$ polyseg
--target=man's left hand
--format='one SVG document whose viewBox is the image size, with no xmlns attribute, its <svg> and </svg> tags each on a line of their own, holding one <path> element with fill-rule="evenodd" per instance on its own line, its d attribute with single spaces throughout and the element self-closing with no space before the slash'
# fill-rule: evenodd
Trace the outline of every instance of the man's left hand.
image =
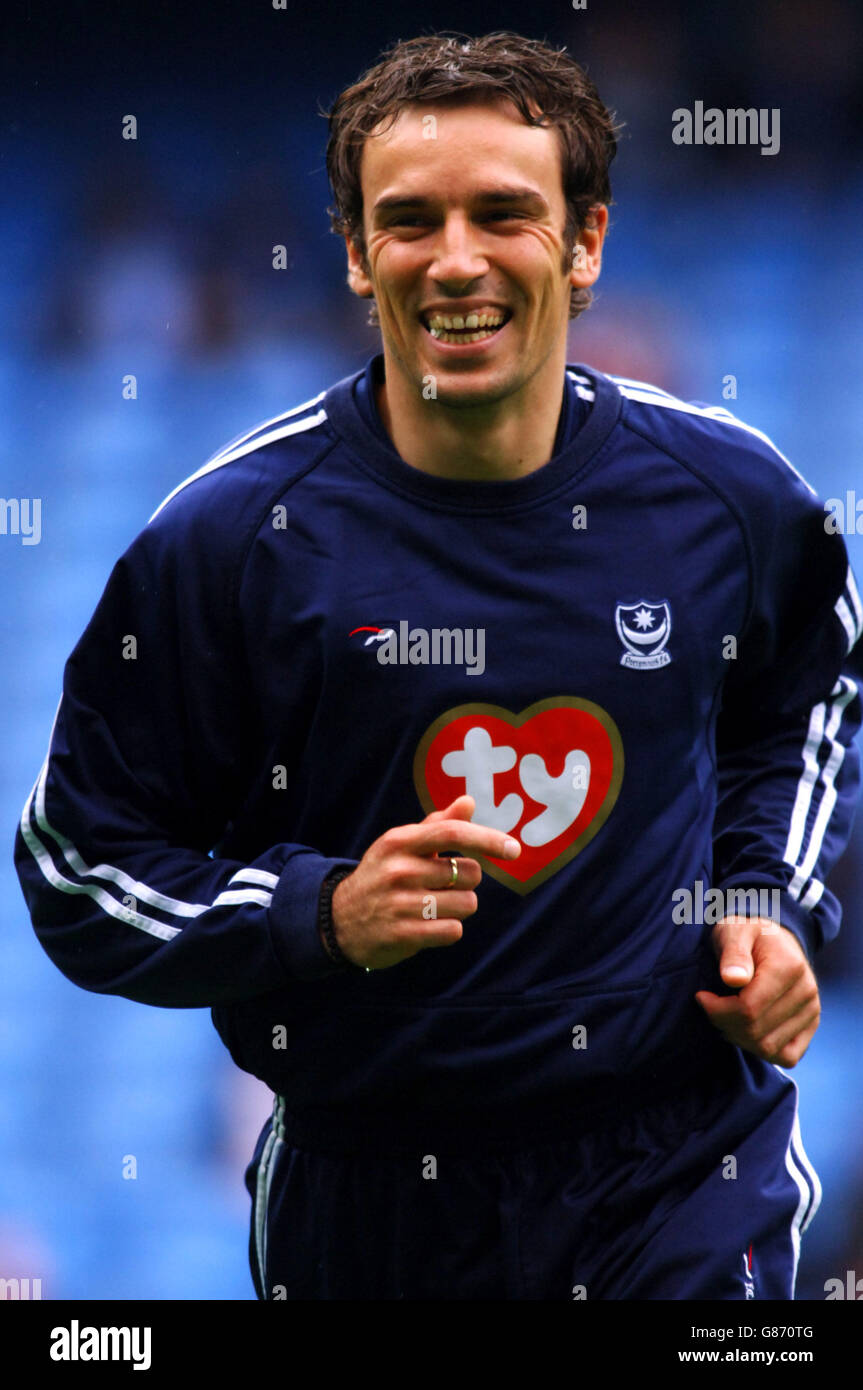
<svg viewBox="0 0 863 1390">
<path fill-rule="evenodd" d="M 723 918 L 714 928 L 712 940 L 720 965 L 722 982 L 739 990 L 739 994 L 724 997 L 702 990 L 694 995 L 712 1022 L 730 1042 L 764 1059 L 790 1068 L 796 1065 L 807 1049 L 820 1021 L 820 1001 L 816 979 L 801 945 L 792 932 L 767 918 Z"/>
</svg>

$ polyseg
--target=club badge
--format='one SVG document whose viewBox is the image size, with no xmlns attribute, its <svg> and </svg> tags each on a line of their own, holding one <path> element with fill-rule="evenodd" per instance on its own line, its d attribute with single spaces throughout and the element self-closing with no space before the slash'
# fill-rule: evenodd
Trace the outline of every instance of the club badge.
<svg viewBox="0 0 863 1390">
<path fill-rule="evenodd" d="M 615 624 L 618 635 L 626 650 L 621 658 L 621 665 L 634 669 L 656 669 L 669 664 L 671 657 L 665 649 L 671 630 L 671 611 L 667 601 L 656 604 L 642 601 L 634 604 L 617 603 L 615 614 Z"/>
</svg>

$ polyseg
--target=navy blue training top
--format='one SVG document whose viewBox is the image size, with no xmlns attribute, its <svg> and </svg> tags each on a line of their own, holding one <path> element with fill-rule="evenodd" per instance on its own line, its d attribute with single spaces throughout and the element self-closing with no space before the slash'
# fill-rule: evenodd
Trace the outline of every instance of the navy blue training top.
<svg viewBox="0 0 863 1390">
<path fill-rule="evenodd" d="M 825 507 L 768 438 L 724 409 L 685 402 L 656 387 L 570 364 L 561 383 L 567 401 L 553 458 L 516 480 L 472 481 L 429 475 L 401 459 L 366 407 L 374 358 L 359 372 L 238 438 L 172 492 L 117 563 L 91 620 L 68 660 L 50 750 L 16 832 L 15 863 L 38 938 L 56 965 L 81 987 L 168 1007 L 208 1006 L 233 1059 L 284 1098 L 284 1136 L 319 1149 L 487 1149 L 572 1133 L 723 1073 L 736 1055 L 692 997 L 700 987 L 722 990 L 710 941 L 717 899 L 774 918 L 813 954 L 839 930 L 840 907 L 824 881 L 847 841 L 858 791 L 862 606 L 842 538 L 825 523 Z M 474 819 L 517 838 L 520 858 L 484 861 L 477 908 L 458 942 L 372 972 L 334 968 L 317 933 L 318 890 L 332 867 L 355 864 L 386 829 L 417 822 L 466 791 L 477 801 Z"/>
</svg>

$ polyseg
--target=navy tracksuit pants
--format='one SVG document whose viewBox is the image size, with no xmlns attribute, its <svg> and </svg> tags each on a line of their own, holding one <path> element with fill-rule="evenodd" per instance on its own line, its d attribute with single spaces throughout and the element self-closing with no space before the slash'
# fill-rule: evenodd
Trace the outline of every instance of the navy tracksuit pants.
<svg viewBox="0 0 863 1390">
<path fill-rule="evenodd" d="M 734 1048 L 738 1062 L 721 1084 L 710 1078 L 681 1097 L 650 1106 L 588 1133 L 503 1154 L 450 1157 L 429 1147 L 425 1153 L 377 1156 L 313 1152 L 280 1138 L 280 1098 L 262 1131 L 245 1179 L 252 1201 L 250 1259 L 256 1294 L 268 1300 L 726 1300 L 793 1299 L 801 1233 L 819 1206 L 821 1185 L 802 1148 L 797 1117 L 797 1086 L 781 1069 Z"/>
</svg>

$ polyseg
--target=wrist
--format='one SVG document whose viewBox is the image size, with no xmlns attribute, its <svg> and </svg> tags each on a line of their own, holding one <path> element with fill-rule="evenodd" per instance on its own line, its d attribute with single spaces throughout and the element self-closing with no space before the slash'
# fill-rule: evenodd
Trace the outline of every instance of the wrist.
<svg viewBox="0 0 863 1390">
<path fill-rule="evenodd" d="M 318 908 L 318 934 L 327 955 L 333 964 L 344 969 L 361 969 L 344 953 L 337 939 L 333 916 L 333 897 L 339 884 L 354 871 L 354 867 L 341 867 L 330 871 L 321 885 Z"/>
</svg>

